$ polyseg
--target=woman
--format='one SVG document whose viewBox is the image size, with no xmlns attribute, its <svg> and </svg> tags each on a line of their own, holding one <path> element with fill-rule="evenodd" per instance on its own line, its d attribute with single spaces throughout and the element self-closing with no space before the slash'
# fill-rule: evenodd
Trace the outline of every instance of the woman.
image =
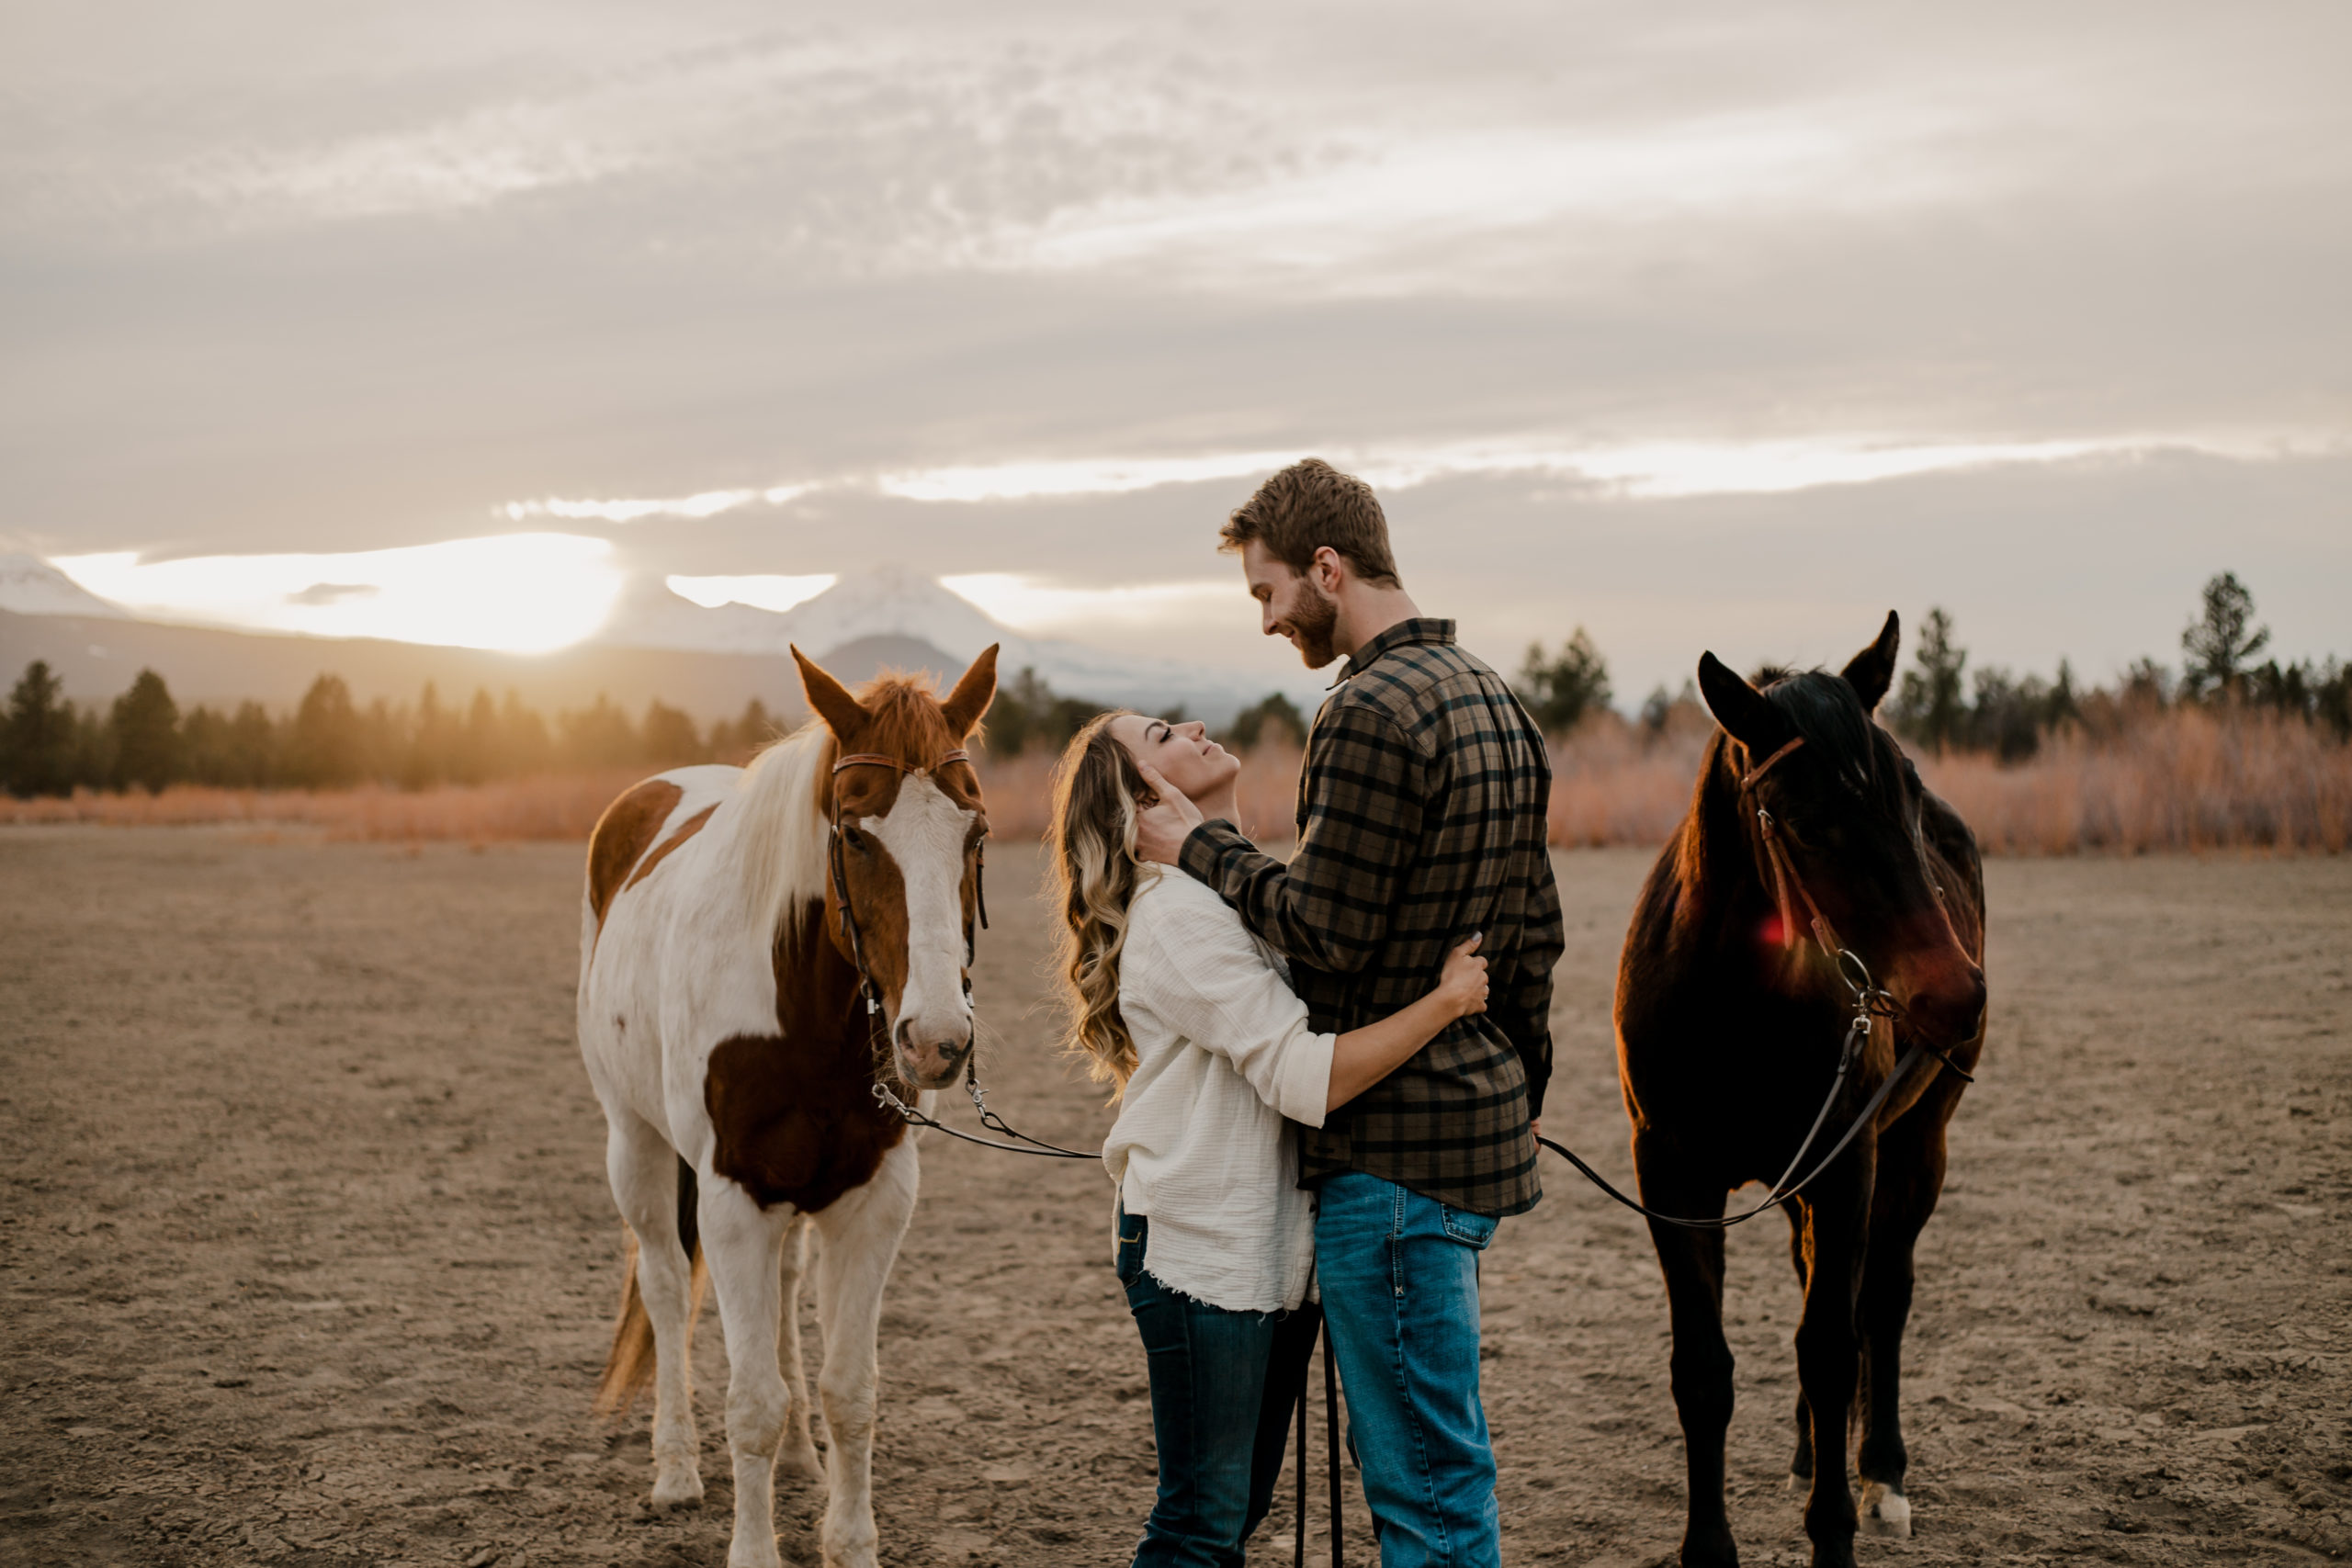
<svg viewBox="0 0 2352 1568">
<path fill-rule="evenodd" d="M 1139 763 L 1211 816 L 1234 819 L 1238 761 L 1207 738 L 1204 727 L 1120 712 L 1095 718 L 1071 741 L 1057 773 L 1050 834 L 1060 895 L 1059 964 L 1073 1015 L 1073 1047 L 1089 1056 L 1093 1076 L 1116 1086 L 1122 1111 L 1105 1140 L 1102 1157 L 1117 1190 L 1117 1269 L 1147 1350 L 1159 1475 L 1158 1498 L 1134 1561 L 1138 1568 L 1187 1563 L 1240 1568 L 1244 1542 L 1268 1509 L 1319 1317 L 1307 1301 L 1313 1261 L 1312 1195 L 1297 1190 L 1297 1154 L 1284 1118 L 1313 1125 L 1396 1068 L 1458 1016 L 1484 1010 L 1487 980 L 1475 935 L 1452 952 L 1434 991 L 1379 1023 L 1336 1036 L 1313 1031 L 1278 956 L 1253 938 L 1216 895 L 1184 874 L 1136 860 L 1136 811 L 1156 801 Z"/>
</svg>

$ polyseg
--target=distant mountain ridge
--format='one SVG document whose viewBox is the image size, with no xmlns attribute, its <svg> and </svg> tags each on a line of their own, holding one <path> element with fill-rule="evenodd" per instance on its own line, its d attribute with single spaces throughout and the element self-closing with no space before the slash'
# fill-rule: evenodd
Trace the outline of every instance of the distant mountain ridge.
<svg viewBox="0 0 2352 1568">
<path fill-rule="evenodd" d="M 845 648 L 878 638 L 909 639 L 945 655 L 944 666 L 925 665 L 952 679 L 987 645 L 1000 645 L 1000 671 L 1007 680 L 1027 667 L 1063 694 L 1160 712 L 1178 705 L 1216 724 L 1265 695 L 1270 684 L 1259 678 L 1170 660 L 1124 655 L 1062 639 L 1031 637 L 1003 625 L 933 578 L 895 564 L 843 576 L 822 592 L 784 612 L 772 612 L 735 604 L 708 610 L 675 595 L 656 580 L 642 579 L 626 594 L 596 640 L 605 644 L 746 653 L 784 653 L 796 643 L 804 651 Z"/>
<path fill-rule="evenodd" d="M 128 612 L 85 589 L 43 558 L 28 554 L 0 554 L 0 612 L 34 615 L 64 615 L 128 619 Z"/>
</svg>

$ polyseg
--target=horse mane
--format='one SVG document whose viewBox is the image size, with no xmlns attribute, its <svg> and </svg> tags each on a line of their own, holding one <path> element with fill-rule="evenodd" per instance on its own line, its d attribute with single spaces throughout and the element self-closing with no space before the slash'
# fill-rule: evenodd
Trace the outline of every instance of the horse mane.
<svg viewBox="0 0 2352 1568">
<path fill-rule="evenodd" d="M 927 768 L 963 743 L 965 737 L 951 735 L 935 685 L 928 672 L 885 669 L 855 694 L 870 717 L 863 750 L 895 757 L 913 766 Z"/>
<path fill-rule="evenodd" d="M 813 899 L 822 899 L 825 886 L 828 824 L 822 809 L 826 793 L 822 787 L 838 750 L 832 735 L 824 723 L 814 721 L 761 750 L 738 779 L 733 863 L 741 869 L 748 913 L 765 929 L 777 933 Z"/>
<path fill-rule="evenodd" d="M 738 782 L 733 861 L 742 868 L 747 908 L 754 921 L 778 935 L 825 895 L 829 835 L 827 784 L 840 748 L 828 725 L 813 718 L 792 734 L 765 747 L 752 759 Z M 871 718 L 862 742 L 865 749 L 928 767 L 962 739 L 952 736 L 929 676 L 887 670 L 855 694 Z"/>
<path fill-rule="evenodd" d="M 1679 886 L 1679 908 L 1687 919 L 1736 886 L 1740 875 L 1754 875 L 1740 800 L 1740 780 L 1746 769 L 1764 760 L 1746 756 L 1746 749 L 1718 727 L 1705 750 L 1688 814 L 1676 844 L 1676 879 Z M 1843 678 L 1820 669 L 1798 671 L 1769 665 L 1758 671 L 1752 682 L 1815 753 L 1833 758 L 1865 780 L 1875 775 L 1877 752 L 1872 720 Z"/>
</svg>

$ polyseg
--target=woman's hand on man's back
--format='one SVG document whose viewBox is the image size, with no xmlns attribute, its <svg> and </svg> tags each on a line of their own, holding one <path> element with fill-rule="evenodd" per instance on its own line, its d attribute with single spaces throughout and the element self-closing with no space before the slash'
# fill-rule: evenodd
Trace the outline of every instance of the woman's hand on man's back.
<svg viewBox="0 0 2352 1568">
<path fill-rule="evenodd" d="M 1449 952 L 1437 987 L 1432 994 L 1442 999 L 1453 1018 L 1483 1012 L 1486 1009 L 1488 990 L 1487 961 L 1476 953 L 1483 940 L 1483 933 L 1476 933 Z"/>
</svg>

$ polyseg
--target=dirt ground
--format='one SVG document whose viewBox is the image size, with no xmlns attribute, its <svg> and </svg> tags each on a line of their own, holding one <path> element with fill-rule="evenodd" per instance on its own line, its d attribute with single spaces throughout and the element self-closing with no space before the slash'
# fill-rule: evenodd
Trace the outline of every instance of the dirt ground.
<svg viewBox="0 0 2352 1568">
<path fill-rule="evenodd" d="M 697 1340 L 707 1501 L 698 1512 L 649 1517 L 646 1432 L 601 1430 L 587 1408 L 618 1283 L 620 1234 L 602 1182 L 602 1125 L 571 1043 L 579 850 L 259 842 L 218 830 L 29 829 L 0 831 L 0 1557 L 9 1564 L 720 1564 L 729 1511 L 715 1315 Z M 1862 1545 L 1866 1563 L 2307 1562 L 2352 1550 L 2352 860 L 2000 861 L 1990 867 L 1995 1036 L 1954 1131 L 1951 1187 L 1923 1243 L 1906 1386 L 1917 1537 Z M 1010 1159 L 933 1138 L 924 1151 L 924 1194 L 887 1303 L 876 1496 L 886 1561 L 908 1565 L 1123 1563 L 1148 1503 L 1153 1469 L 1141 1356 L 1110 1269 L 1109 1188 L 1096 1167 Z M 1634 1566 L 1670 1554 L 1681 1529 L 1680 1444 L 1667 1384 L 1664 1299 L 1644 1232 L 1547 1156 L 1547 1201 L 1504 1228 L 1486 1264 L 1486 1392 L 1500 1459 L 1506 1562 Z M 1749 1562 L 1802 1562 L 1797 1501 L 1784 1491 L 1797 1295 L 1776 1220 L 1733 1234 L 1730 1313 L 1741 1400 L 1731 1439 L 1735 1524 Z M 1560 859 L 1571 942 L 1558 976 L 1559 1069 L 1547 1128 L 1621 1173 L 1627 1166 L 1606 1014 L 1614 955 L 1645 854 L 1600 851 Z M 1016 896 L 1036 857 L 1010 843 L 993 852 L 998 919 L 978 970 L 995 1102 L 1041 1136 L 1091 1141 L 1109 1115 L 1050 1050 L 1040 996 L 1041 909 Z M 817 1497 L 783 1488 L 779 1524 L 787 1558 L 814 1564 Z M 1289 1562 L 1287 1500 L 1261 1535 L 1253 1562 Z M 1348 1559 L 1373 1560 L 1359 1506 Z"/>
</svg>

